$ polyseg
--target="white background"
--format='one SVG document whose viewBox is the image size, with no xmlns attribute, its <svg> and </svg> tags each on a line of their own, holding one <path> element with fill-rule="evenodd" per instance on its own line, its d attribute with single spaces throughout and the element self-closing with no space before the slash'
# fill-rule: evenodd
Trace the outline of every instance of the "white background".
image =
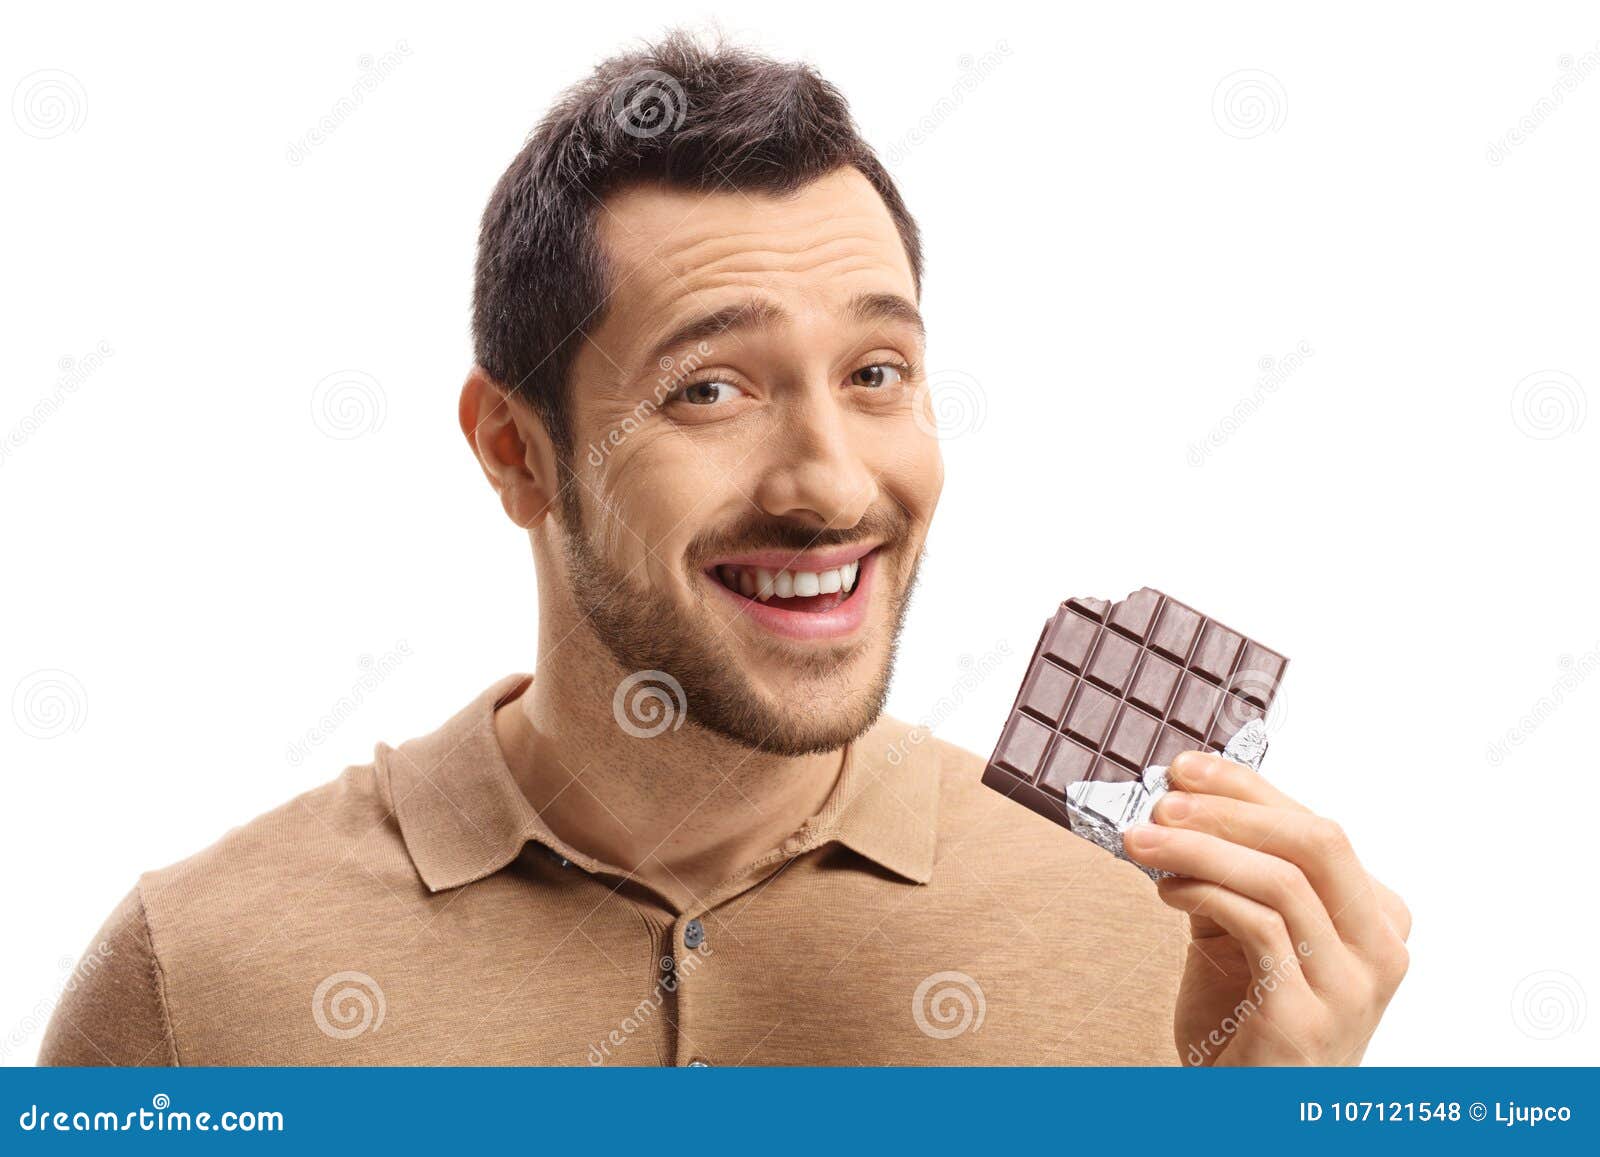
<svg viewBox="0 0 1600 1157">
<path fill-rule="evenodd" d="M 33 5 L 9 11 L 0 41 L 3 293 L 0 705 L 5 942 L 0 961 L 0 1043 L 8 1063 L 29 1063 L 69 964 L 140 871 L 169 863 L 390 742 L 429 730 L 497 676 L 533 665 L 533 568 L 455 429 L 455 395 L 469 362 L 468 305 L 477 220 L 492 184 L 557 90 L 630 39 L 714 17 L 738 40 L 815 63 L 849 95 L 867 136 L 885 152 L 927 237 L 930 358 L 949 428 L 947 486 L 891 705 L 971 750 L 990 751 L 1039 627 L 1060 598 L 1156 585 L 1293 656 L 1266 771 L 1290 792 L 1344 823 L 1372 868 L 1416 911 L 1412 972 L 1369 1053 L 1371 1063 L 1594 1063 L 1600 1060 L 1600 972 L 1593 893 L 1600 646 L 1593 505 L 1600 420 L 1585 413 L 1599 382 L 1600 19 L 1591 6 L 1343 6 L 1311 17 L 1266 4 L 1050 11 L 993 3 L 889 15 L 861 3 L 703 6 L 611 2 L 601 5 L 276 7 L 256 20 L 215 10 Z M 376 664 L 393 667 L 348 719 L 298 763 L 287 754 Z M 388 52 L 400 61 L 318 145 L 288 154 Z M 1304 341 L 1313 353 L 1270 390 L 1259 379 Z M 963 666 L 1005 647 L 997 672 L 973 685 Z"/>
</svg>

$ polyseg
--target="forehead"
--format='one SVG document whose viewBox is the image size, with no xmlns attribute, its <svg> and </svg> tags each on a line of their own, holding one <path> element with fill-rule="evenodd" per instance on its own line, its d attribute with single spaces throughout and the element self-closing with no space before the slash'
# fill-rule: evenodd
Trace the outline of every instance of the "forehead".
<svg viewBox="0 0 1600 1157">
<path fill-rule="evenodd" d="M 860 292 L 892 292 L 915 301 L 915 286 L 902 241 L 884 202 L 864 176 L 852 167 L 833 172 L 787 195 L 725 190 L 707 193 L 653 185 L 632 187 L 608 199 L 598 218 L 599 239 L 607 261 L 612 292 L 605 328 L 624 317 L 635 327 L 650 314 L 661 315 L 722 303 L 723 299 L 758 288 L 780 296 L 811 298 L 815 304 L 847 301 Z"/>
</svg>

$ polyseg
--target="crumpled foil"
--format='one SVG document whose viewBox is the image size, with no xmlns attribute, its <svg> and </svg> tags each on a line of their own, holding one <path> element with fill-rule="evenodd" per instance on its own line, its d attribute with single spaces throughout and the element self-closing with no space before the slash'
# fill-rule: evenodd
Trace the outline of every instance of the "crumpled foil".
<svg viewBox="0 0 1600 1157">
<path fill-rule="evenodd" d="M 1134 864 L 1154 881 L 1174 873 L 1148 867 L 1131 859 L 1124 848 L 1122 834 L 1136 824 L 1148 822 L 1158 800 L 1171 789 L 1167 766 L 1154 766 L 1144 770 L 1140 779 L 1121 782 L 1081 781 L 1068 786 L 1066 795 L 1072 831 L 1121 859 Z M 1246 723 L 1230 740 L 1222 752 L 1223 757 L 1259 772 L 1268 744 L 1266 727 L 1261 719 L 1253 719 Z"/>
</svg>

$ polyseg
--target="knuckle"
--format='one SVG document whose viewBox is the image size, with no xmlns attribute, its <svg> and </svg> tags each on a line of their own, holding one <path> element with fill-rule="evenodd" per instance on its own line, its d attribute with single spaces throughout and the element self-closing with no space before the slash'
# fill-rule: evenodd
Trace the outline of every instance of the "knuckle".
<svg viewBox="0 0 1600 1157">
<path fill-rule="evenodd" d="M 1385 944 L 1378 954 L 1375 964 L 1375 971 L 1386 996 L 1393 994 L 1409 971 L 1410 953 L 1406 945 L 1396 937 L 1389 943 Z"/>
<path fill-rule="evenodd" d="M 1258 942 L 1270 945 L 1281 945 L 1289 942 L 1287 927 L 1282 916 L 1274 910 L 1263 910 L 1252 915 L 1249 919 L 1249 926 Z M 1281 956 L 1282 952 L 1275 952 L 1274 955 Z"/>
<path fill-rule="evenodd" d="M 1339 858 L 1349 855 L 1351 851 L 1351 844 L 1347 834 L 1341 825 L 1332 820 L 1319 817 L 1311 823 L 1309 835 L 1313 850 L 1327 858 Z"/>
<path fill-rule="evenodd" d="M 1285 902 L 1302 897 L 1309 889 L 1309 882 L 1299 867 L 1287 861 L 1274 859 L 1267 869 L 1267 885 L 1274 899 L 1280 902 Z"/>
</svg>

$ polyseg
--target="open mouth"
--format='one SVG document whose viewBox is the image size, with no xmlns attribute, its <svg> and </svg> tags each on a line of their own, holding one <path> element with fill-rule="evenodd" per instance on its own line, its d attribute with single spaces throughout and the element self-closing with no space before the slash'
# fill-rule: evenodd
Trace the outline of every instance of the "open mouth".
<svg viewBox="0 0 1600 1157">
<path fill-rule="evenodd" d="M 860 564 L 858 560 L 837 567 L 814 571 L 789 569 L 774 571 L 760 567 L 725 564 L 715 567 L 711 573 L 728 590 L 763 603 L 774 603 L 778 609 L 803 612 L 820 612 L 830 610 L 848 599 L 857 585 Z"/>
<path fill-rule="evenodd" d="M 865 620 L 868 588 L 878 555 L 877 546 L 860 546 L 808 556 L 782 552 L 716 563 L 705 570 L 709 580 L 737 602 L 750 619 L 776 633 L 798 637 L 838 636 L 853 631 Z"/>
</svg>

